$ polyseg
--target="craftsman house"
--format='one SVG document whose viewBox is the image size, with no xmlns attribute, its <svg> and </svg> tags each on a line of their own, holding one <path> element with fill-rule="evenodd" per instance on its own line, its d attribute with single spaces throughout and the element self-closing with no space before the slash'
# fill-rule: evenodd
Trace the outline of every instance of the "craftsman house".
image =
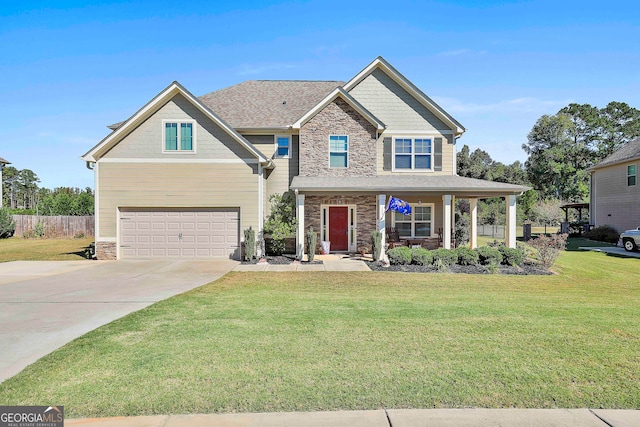
<svg viewBox="0 0 640 427">
<path fill-rule="evenodd" d="M 303 235 L 310 226 L 319 233 L 320 240 L 330 242 L 331 252 L 352 252 L 370 241 L 370 231 L 394 229 L 402 239 L 435 239 L 450 248 L 454 200 L 458 198 L 470 199 L 472 247 L 476 244 L 476 207 L 478 198 L 504 197 L 507 216 L 507 245 L 515 247 L 516 197 L 528 188 L 522 186 L 465 178 L 456 175 L 456 142 L 466 129 L 380 56 L 348 81 L 247 81 L 197 98 L 175 81 L 124 122 L 111 126 L 112 132 L 82 157 L 95 175 L 97 257 L 102 259 L 146 257 L 239 257 L 243 230 L 251 226 L 261 236 L 270 194 L 294 193 L 298 220 L 297 255 L 303 256 Z M 413 207 L 410 216 L 385 210 L 391 195 L 406 201 Z"/>
</svg>

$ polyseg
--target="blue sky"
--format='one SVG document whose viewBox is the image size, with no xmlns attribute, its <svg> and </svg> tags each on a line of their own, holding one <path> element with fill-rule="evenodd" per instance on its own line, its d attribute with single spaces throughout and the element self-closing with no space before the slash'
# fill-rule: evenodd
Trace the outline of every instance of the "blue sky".
<svg viewBox="0 0 640 427">
<path fill-rule="evenodd" d="M 486 150 L 494 159 L 505 163 L 527 160 L 521 147 L 536 120 L 543 114 L 553 114 L 572 101 L 602 107 L 615 99 L 640 109 L 640 6 L 636 2 L 542 1 L 300 1 L 278 2 L 246 1 L 178 1 L 92 2 L 51 0 L 46 2 L 9 2 L 0 9 L 0 75 L 1 155 L 19 169 L 33 169 L 44 187 L 93 187 L 93 175 L 78 158 L 109 133 L 106 125 L 126 119 L 175 79 L 197 96 L 250 79 L 348 80 L 380 54 L 469 129 L 457 143 Z"/>
</svg>

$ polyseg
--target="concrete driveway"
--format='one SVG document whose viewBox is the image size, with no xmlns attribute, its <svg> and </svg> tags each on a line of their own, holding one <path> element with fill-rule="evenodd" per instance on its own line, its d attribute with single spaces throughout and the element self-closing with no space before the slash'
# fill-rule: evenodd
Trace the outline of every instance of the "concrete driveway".
<svg viewBox="0 0 640 427">
<path fill-rule="evenodd" d="M 143 260 L 139 261 L 78 261 L 64 262 L 20 261 L 0 264 L 0 382 L 16 374 L 33 362 L 78 337 L 98 327 L 159 301 L 184 292 L 215 280 L 234 268 L 238 263 L 234 261 L 189 261 Z"/>
<path fill-rule="evenodd" d="M 640 252 L 637 251 L 631 252 L 626 251 L 624 248 L 616 247 L 579 247 L 580 250 L 594 251 L 601 252 L 605 253 L 611 256 L 623 257 L 632 258 L 640 258 Z"/>
</svg>

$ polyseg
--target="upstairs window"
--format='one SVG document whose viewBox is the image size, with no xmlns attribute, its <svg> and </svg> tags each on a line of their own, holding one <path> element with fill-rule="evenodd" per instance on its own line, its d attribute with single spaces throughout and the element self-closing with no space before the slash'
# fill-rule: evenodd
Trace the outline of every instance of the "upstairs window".
<svg viewBox="0 0 640 427">
<path fill-rule="evenodd" d="M 163 130 L 164 148 L 163 146 L 165 152 L 194 152 L 194 122 L 165 121 Z"/>
<path fill-rule="evenodd" d="M 394 169 L 401 170 L 428 170 L 432 169 L 432 140 L 429 138 L 396 138 L 394 141 Z"/>
<path fill-rule="evenodd" d="M 627 186 L 635 186 L 636 184 L 636 166 L 635 164 L 633 165 L 628 165 L 627 168 Z"/>
<path fill-rule="evenodd" d="M 275 137 L 276 141 L 276 158 L 289 158 L 290 154 L 290 145 L 291 137 L 286 135 L 279 135 Z"/>
<path fill-rule="evenodd" d="M 330 168 L 348 168 L 348 136 L 344 135 L 330 135 L 329 160 L 329 164 Z"/>
</svg>

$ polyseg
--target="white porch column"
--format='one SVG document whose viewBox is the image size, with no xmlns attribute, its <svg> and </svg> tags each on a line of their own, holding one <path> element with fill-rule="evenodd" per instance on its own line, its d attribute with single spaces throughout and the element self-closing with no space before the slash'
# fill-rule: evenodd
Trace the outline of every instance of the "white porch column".
<svg viewBox="0 0 640 427">
<path fill-rule="evenodd" d="M 477 198 L 469 198 L 470 212 L 470 248 L 473 249 L 477 248 Z"/>
<path fill-rule="evenodd" d="M 382 235 L 381 246 L 382 250 L 381 251 L 380 258 L 382 259 L 385 253 L 386 239 L 386 217 L 385 213 L 386 203 L 386 194 L 378 194 L 378 211 L 377 215 L 378 219 L 378 231 L 380 231 Z"/>
<path fill-rule="evenodd" d="M 299 260 L 302 261 L 304 254 L 304 243 L 305 239 L 304 226 L 304 206 L 305 194 L 298 194 L 296 198 L 296 216 L 298 224 L 296 235 L 296 253 Z"/>
<path fill-rule="evenodd" d="M 452 209 L 452 195 L 443 195 L 443 247 L 446 249 L 451 249 L 451 229 L 452 223 L 451 219 Z"/>
<path fill-rule="evenodd" d="M 516 195 L 510 195 L 505 198 L 506 202 L 506 206 L 507 210 L 506 215 L 505 240 L 505 244 L 510 248 L 516 248 Z"/>
</svg>

